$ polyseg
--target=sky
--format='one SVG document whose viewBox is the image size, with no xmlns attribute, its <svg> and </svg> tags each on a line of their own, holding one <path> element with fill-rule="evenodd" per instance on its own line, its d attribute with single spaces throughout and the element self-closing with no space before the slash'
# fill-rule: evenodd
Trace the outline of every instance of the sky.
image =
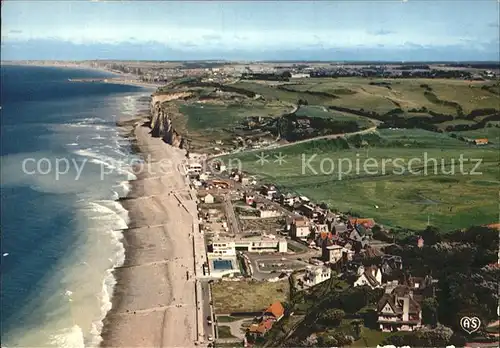
<svg viewBox="0 0 500 348">
<path fill-rule="evenodd" d="M 500 60 L 499 51 L 499 0 L 462 0 L 324 1 L 135 1 L 70 0 L 44 1 L 2 0 L 2 60 L 50 59 L 67 60 L 101 59 L 174 60 L 207 59 L 248 60 L 402 60 L 408 61 L 429 60 Z"/>
</svg>

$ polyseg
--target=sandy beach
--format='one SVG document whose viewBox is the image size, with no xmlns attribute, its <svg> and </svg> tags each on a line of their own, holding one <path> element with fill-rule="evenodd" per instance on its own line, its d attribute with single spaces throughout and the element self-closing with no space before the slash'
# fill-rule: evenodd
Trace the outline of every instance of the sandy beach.
<svg viewBox="0 0 500 348">
<path fill-rule="evenodd" d="M 139 148 L 145 157 L 149 155 L 148 169 L 139 174 L 137 180 L 132 182 L 132 190 L 127 199 L 122 202 L 130 215 L 129 229 L 124 232 L 124 243 L 126 250 L 126 259 L 124 265 L 114 271 L 117 281 L 113 298 L 113 307 L 105 318 L 102 347 L 192 347 L 200 333 L 197 327 L 195 268 L 194 262 L 193 231 L 196 227 L 196 203 L 192 198 L 187 181 L 181 170 L 181 164 L 185 157 L 184 151 L 166 144 L 161 139 L 150 137 L 149 128 L 138 124 L 134 131 Z"/>
</svg>

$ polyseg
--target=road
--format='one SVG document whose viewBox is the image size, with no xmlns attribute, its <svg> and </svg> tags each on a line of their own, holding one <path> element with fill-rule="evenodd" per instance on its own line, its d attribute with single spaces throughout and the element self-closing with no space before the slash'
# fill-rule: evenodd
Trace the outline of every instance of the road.
<svg viewBox="0 0 500 348">
<path fill-rule="evenodd" d="M 210 304 L 211 300 L 210 291 L 210 286 L 207 280 L 200 280 L 202 296 L 202 308 L 204 325 L 205 341 L 208 342 L 208 337 L 210 336 L 214 337 L 213 327 L 214 323 L 211 325 L 208 324 L 207 316 L 211 318 L 213 323 L 213 318 L 212 307 Z"/>
<path fill-rule="evenodd" d="M 231 198 L 231 194 L 228 194 L 224 195 L 224 203 L 226 214 L 229 229 L 233 234 L 238 235 L 242 232 L 241 231 L 238 220 L 237 219 L 234 212 L 234 208 L 232 204 Z"/>
<path fill-rule="evenodd" d="M 376 131 L 377 125 L 369 128 L 359 131 L 348 133 L 331 134 L 327 135 L 310 138 L 293 142 L 282 144 L 272 144 L 266 147 L 251 149 L 244 150 L 238 149 L 234 151 L 222 154 L 214 155 L 209 158 L 212 159 L 219 157 L 230 155 L 239 154 L 244 154 L 262 151 L 274 150 L 283 148 L 299 144 L 304 143 L 315 141 L 323 139 L 336 139 L 336 138 L 370 133 Z"/>
</svg>

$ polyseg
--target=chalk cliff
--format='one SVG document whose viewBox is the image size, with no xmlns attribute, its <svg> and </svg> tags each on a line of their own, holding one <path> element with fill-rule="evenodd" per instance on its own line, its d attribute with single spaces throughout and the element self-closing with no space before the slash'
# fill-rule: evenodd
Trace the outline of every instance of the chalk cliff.
<svg viewBox="0 0 500 348">
<path fill-rule="evenodd" d="M 164 106 L 164 103 L 183 98 L 191 97 L 191 92 L 181 92 L 179 93 L 163 94 L 153 95 L 151 99 L 151 132 L 153 137 L 161 137 L 165 142 L 174 146 L 182 148 L 184 143 L 183 138 L 173 127 L 171 116 Z"/>
</svg>

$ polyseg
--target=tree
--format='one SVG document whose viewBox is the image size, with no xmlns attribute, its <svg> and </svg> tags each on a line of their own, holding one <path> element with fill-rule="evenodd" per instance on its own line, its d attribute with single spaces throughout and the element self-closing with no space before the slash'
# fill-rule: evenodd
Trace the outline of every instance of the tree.
<svg viewBox="0 0 500 348">
<path fill-rule="evenodd" d="M 421 235 L 427 245 L 433 245 L 441 241 L 440 232 L 438 228 L 433 226 L 428 226 L 425 230 L 421 232 Z"/>
<path fill-rule="evenodd" d="M 335 338 L 335 337 L 325 334 L 323 335 L 318 336 L 317 341 L 317 347 L 335 347 L 339 345 L 338 342 Z"/>
<path fill-rule="evenodd" d="M 433 297 L 430 297 L 425 299 L 422 303 L 422 320 L 424 324 L 429 325 L 436 326 L 438 322 L 438 304 L 437 299 Z"/>
<path fill-rule="evenodd" d="M 362 321 L 360 320 L 353 320 L 351 323 L 351 325 L 353 325 L 355 337 L 355 340 L 359 340 L 361 338 L 362 326 Z"/>
<path fill-rule="evenodd" d="M 338 326 L 345 315 L 345 312 L 340 309 L 332 308 L 326 310 L 320 314 L 319 318 L 318 318 L 321 323 L 328 325 Z"/>
</svg>

